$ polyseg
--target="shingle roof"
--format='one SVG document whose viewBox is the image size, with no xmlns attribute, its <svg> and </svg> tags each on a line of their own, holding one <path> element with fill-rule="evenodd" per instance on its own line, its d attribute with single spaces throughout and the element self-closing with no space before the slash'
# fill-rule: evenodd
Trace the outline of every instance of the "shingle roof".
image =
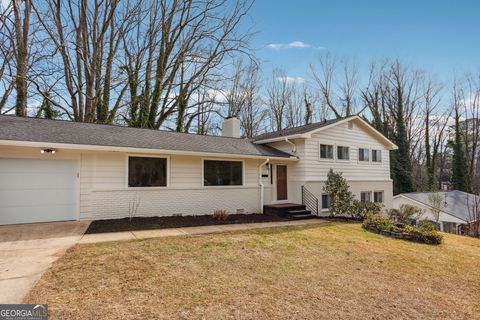
<svg viewBox="0 0 480 320">
<path fill-rule="evenodd" d="M 438 192 L 444 201 L 444 206 L 441 210 L 453 216 L 468 222 L 469 216 L 469 207 L 471 208 L 474 204 L 476 195 L 456 190 L 450 191 L 440 191 Z M 429 199 L 430 192 L 414 192 L 412 193 L 405 193 L 401 195 L 424 204 L 431 207 Z M 480 199 L 476 202 L 480 201 Z"/>
<path fill-rule="evenodd" d="M 0 115 L 0 140 L 71 144 L 116 147 L 124 147 L 207 153 L 216 153 L 240 155 L 290 158 L 290 155 L 281 151 L 265 145 L 258 145 L 247 139 L 216 136 L 199 135 L 158 130 L 134 128 L 115 125 L 104 125 L 55 120 Z"/>
<path fill-rule="evenodd" d="M 265 140 L 279 137 L 288 136 L 307 133 L 314 130 L 321 128 L 325 126 L 330 125 L 342 120 L 355 117 L 356 116 L 345 117 L 336 119 L 332 119 L 306 125 L 285 129 L 278 131 L 266 133 L 254 137 L 254 140 L 257 141 Z"/>
</svg>

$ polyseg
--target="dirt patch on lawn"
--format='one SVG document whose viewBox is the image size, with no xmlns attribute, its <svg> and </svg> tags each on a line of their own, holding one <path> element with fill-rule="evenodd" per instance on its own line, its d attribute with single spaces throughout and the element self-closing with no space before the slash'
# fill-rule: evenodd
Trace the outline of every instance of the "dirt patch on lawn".
<svg viewBox="0 0 480 320">
<path fill-rule="evenodd" d="M 290 220 L 286 218 L 272 215 L 258 214 L 237 214 L 233 215 L 229 215 L 226 220 L 220 220 L 215 218 L 211 215 L 187 216 L 150 217 L 136 217 L 130 220 L 129 218 L 120 219 L 98 220 L 92 222 L 86 232 L 86 234 L 102 233 L 128 231 L 149 230 L 168 228 L 175 228 L 201 226 L 228 224 L 251 223 L 265 222 L 284 221 Z"/>
</svg>

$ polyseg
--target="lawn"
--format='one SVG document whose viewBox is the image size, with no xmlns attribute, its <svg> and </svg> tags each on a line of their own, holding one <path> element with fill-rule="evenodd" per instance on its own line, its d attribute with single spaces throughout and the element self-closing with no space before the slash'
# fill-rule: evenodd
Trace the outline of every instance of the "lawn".
<svg viewBox="0 0 480 320">
<path fill-rule="evenodd" d="M 402 319 L 408 318 L 427 319 L 478 319 L 480 312 L 480 240 L 446 234 L 444 244 L 433 246 L 392 239 L 364 231 L 359 224 L 330 222 L 314 226 L 278 228 L 185 237 L 177 237 L 76 246 L 54 264 L 25 298 L 24 303 L 49 303 L 50 319 L 137 319 L 141 318 L 174 319 Z"/>
</svg>

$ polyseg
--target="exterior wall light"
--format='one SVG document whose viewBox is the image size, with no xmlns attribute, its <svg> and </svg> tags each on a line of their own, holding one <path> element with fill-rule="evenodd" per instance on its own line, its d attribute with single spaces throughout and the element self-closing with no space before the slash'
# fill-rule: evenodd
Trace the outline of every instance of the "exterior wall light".
<svg viewBox="0 0 480 320">
<path fill-rule="evenodd" d="M 56 152 L 56 150 L 51 148 L 44 148 L 46 149 L 41 149 L 41 154 L 55 154 Z"/>
</svg>

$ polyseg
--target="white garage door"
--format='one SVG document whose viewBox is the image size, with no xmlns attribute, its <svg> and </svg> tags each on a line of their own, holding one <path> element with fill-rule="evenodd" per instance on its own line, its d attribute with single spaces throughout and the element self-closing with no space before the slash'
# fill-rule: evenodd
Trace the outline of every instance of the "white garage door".
<svg viewBox="0 0 480 320">
<path fill-rule="evenodd" d="M 10 224 L 57 221 L 76 220 L 78 208 L 77 201 L 78 196 L 77 187 L 77 161 L 55 160 L 0 159 L 0 224 Z"/>
</svg>

